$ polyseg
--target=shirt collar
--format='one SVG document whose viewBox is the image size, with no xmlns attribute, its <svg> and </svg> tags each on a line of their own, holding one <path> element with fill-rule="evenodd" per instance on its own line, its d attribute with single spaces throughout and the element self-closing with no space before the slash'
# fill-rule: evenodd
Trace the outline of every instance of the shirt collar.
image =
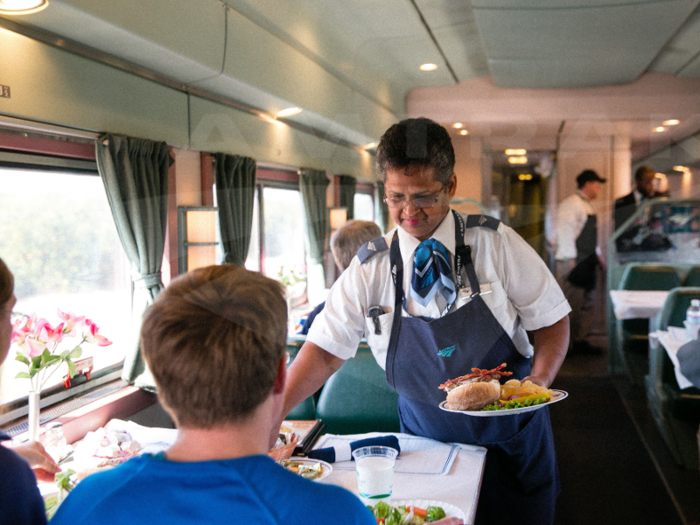
<svg viewBox="0 0 700 525">
<path fill-rule="evenodd" d="M 442 243 L 452 256 L 455 252 L 455 222 L 451 208 L 431 237 L 432 238 Z M 422 241 L 406 232 L 400 227 L 398 227 L 399 245 L 401 254 L 405 267 L 409 262 L 412 266 L 413 260 L 413 254 Z"/>
<path fill-rule="evenodd" d="M 635 188 L 633 191 L 633 193 L 636 205 L 639 206 L 644 196 L 642 194 L 639 190 Z"/>
</svg>

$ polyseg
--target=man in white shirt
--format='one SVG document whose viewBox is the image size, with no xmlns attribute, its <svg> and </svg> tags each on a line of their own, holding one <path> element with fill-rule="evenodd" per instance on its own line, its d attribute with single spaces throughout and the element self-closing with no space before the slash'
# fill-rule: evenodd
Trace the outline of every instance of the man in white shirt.
<svg viewBox="0 0 700 525">
<path fill-rule="evenodd" d="M 598 261 L 597 246 L 597 222 L 596 211 L 591 202 L 596 198 L 601 188 L 601 184 L 607 181 L 592 170 L 586 170 L 577 176 L 577 191 L 562 201 L 558 207 L 557 225 L 556 276 L 572 309 L 570 317 L 571 338 L 570 351 L 582 353 L 598 353 L 602 351 L 587 340 L 591 330 L 593 299 Z"/>
</svg>

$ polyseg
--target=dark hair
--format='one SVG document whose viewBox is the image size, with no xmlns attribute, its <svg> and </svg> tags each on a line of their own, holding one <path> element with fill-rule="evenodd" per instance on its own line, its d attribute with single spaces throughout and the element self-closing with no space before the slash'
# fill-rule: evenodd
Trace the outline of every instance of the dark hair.
<svg viewBox="0 0 700 525">
<path fill-rule="evenodd" d="M 404 120 L 390 127 L 381 138 L 377 151 L 375 164 L 377 173 L 382 180 L 386 182 L 386 172 L 390 169 L 400 169 L 415 165 L 433 168 L 437 174 L 438 182 L 447 183 L 454 171 L 455 155 L 450 136 L 445 128 L 429 119 L 423 117 Z"/>
<path fill-rule="evenodd" d="M 246 419 L 271 394 L 281 360 L 286 349 L 287 311 L 284 289 L 279 282 L 231 263 L 194 270 L 173 280 L 146 312 L 141 330 L 141 347 L 157 386 L 159 399 L 178 426 L 209 428 Z"/>
<path fill-rule="evenodd" d="M 381 230 L 375 223 L 370 221 L 350 220 L 337 230 L 330 239 L 330 246 L 335 262 L 341 271 L 345 270 L 349 265 L 353 258 L 364 244 L 374 239 L 381 237 Z"/>
<path fill-rule="evenodd" d="M 13 275 L 7 266 L 1 258 L 0 261 L 0 304 L 5 304 L 11 299 L 14 292 L 14 279 Z"/>
<path fill-rule="evenodd" d="M 642 181 L 643 177 L 645 173 L 650 172 L 655 174 L 655 170 L 652 168 L 648 166 L 640 166 L 635 172 L 635 181 L 638 182 Z"/>
</svg>

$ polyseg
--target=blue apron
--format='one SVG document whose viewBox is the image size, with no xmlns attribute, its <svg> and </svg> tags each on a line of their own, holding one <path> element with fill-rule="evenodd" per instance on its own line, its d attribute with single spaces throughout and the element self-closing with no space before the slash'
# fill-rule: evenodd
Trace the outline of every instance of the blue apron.
<svg viewBox="0 0 700 525">
<path fill-rule="evenodd" d="M 453 212 L 456 223 L 456 286 L 462 288 L 462 266 L 465 270 L 471 289 L 471 300 L 455 311 L 430 321 L 415 317 L 403 317 L 403 264 L 396 234 L 392 242 L 390 256 L 396 293 L 393 323 L 386 363 L 387 382 L 399 393 L 399 411 L 402 432 L 427 437 L 444 442 L 456 442 L 483 446 L 488 450 L 476 517 L 477 525 L 508 523 L 546 525 L 554 522 L 554 506 L 560 487 L 548 407 L 522 414 L 496 417 L 473 417 L 441 411 L 438 406 L 447 395 L 437 387 L 447 380 L 470 373 L 473 367 L 491 369 L 505 362 L 515 378 L 521 379 L 531 372 L 530 360 L 519 353 L 511 339 L 483 301 L 471 256 L 471 247 L 464 245 L 465 224 L 461 216 Z"/>
</svg>

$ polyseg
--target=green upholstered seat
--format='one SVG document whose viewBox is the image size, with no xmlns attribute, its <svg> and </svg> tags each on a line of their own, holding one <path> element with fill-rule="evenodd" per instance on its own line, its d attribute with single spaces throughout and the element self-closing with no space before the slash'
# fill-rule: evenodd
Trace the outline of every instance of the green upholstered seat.
<svg viewBox="0 0 700 525">
<path fill-rule="evenodd" d="M 669 266 L 636 263 L 632 263 L 626 267 L 619 282 L 618 289 L 631 290 L 668 290 L 683 285 L 675 269 Z M 617 321 L 616 326 L 618 340 L 622 346 L 623 353 L 631 351 L 646 355 L 648 347 L 649 320 L 645 319 L 628 319 Z"/>
<path fill-rule="evenodd" d="M 658 343 L 650 344 L 649 367 L 649 375 L 645 378 L 647 399 L 655 422 L 672 455 L 677 462 L 689 469 L 697 470 L 699 466 L 698 447 L 696 434 L 700 423 L 700 389 L 693 387 L 681 390 L 675 376 L 673 364 L 664 348 Z M 700 287 L 672 288 L 662 309 L 655 320 L 655 328 L 666 331 L 669 326 L 682 327 L 691 299 L 700 298 Z"/>
<path fill-rule="evenodd" d="M 287 415 L 286 419 L 291 420 L 312 420 L 316 419 L 316 407 L 315 402 L 313 396 L 310 396 L 297 406 Z"/>
<path fill-rule="evenodd" d="M 385 373 L 379 366 L 366 345 L 361 345 L 355 357 L 347 360 L 339 370 L 329 378 L 322 390 L 317 404 L 316 415 L 327 425 L 326 432 L 337 434 L 351 434 L 369 432 L 399 432 L 400 428 L 397 404 L 399 395 L 386 384 Z"/>
<path fill-rule="evenodd" d="M 684 285 L 688 287 L 700 287 L 700 266 L 696 266 L 691 268 L 685 280 Z"/>
</svg>

